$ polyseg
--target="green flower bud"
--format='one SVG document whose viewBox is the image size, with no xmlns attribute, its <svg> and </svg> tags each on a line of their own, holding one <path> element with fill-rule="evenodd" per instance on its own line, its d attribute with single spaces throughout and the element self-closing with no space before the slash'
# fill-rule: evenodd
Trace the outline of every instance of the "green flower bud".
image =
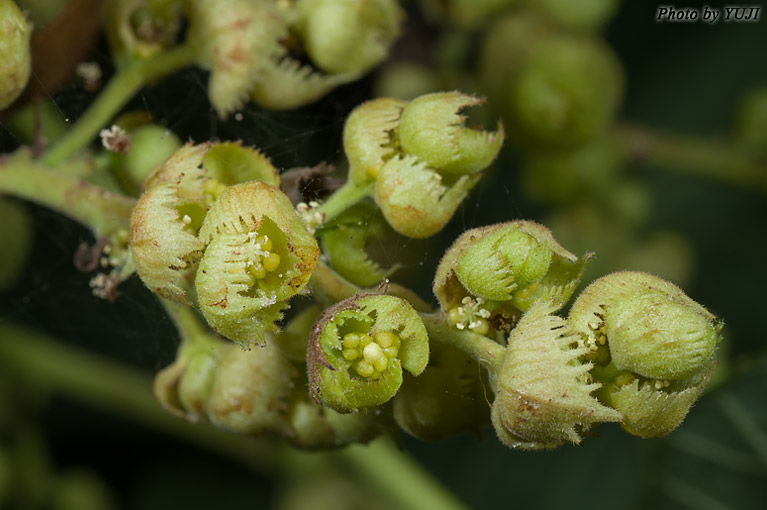
<svg viewBox="0 0 767 510">
<path fill-rule="evenodd" d="M 422 440 L 438 440 L 467 431 L 479 432 L 480 427 L 489 421 L 488 408 L 485 402 L 484 387 L 486 382 L 477 377 L 480 372 L 478 364 L 456 348 L 436 343 L 432 348 L 429 364 L 424 372 L 416 378 L 406 376 L 403 384 L 393 401 L 394 418 L 399 426 L 408 433 Z"/>
<path fill-rule="evenodd" d="M 174 152 L 180 148 L 181 143 L 177 136 L 166 128 L 159 125 L 147 124 L 128 131 L 131 143 L 128 153 L 116 152 L 109 153 L 114 161 L 113 168 L 119 183 L 124 190 L 132 195 L 136 196 L 140 194 L 142 184 L 145 179 L 157 166 L 172 156 Z"/>
<path fill-rule="evenodd" d="M 429 355 L 429 345 L 426 330 L 417 313 L 408 302 L 394 296 L 363 294 L 342 301 L 323 312 L 314 327 L 307 351 L 307 370 L 310 392 L 313 398 L 339 412 L 346 413 L 380 405 L 392 399 L 403 382 L 402 368 L 414 375 L 420 374 L 427 366 Z"/>
<path fill-rule="evenodd" d="M 296 6 L 300 18 L 298 29 L 303 39 L 305 50 L 317 67 L 328 73 L 365 72 L 385 59 L 389 48 L 399 34 L 399 26 L 403 17 L 403 13 L 396 0 L 300 0 Z"/>
<path fill-rule="evenodd" d="M 401 145 L 401 150 L 394 144 L 384 145 L 387 136 L 380 129 L 375 145 L 380 147 L 374 161 L 385 161 L 378 171 L 374 190 L 376 202 L 391 226 L 401 234 L 416 238 L 428 237 L 442 229 L 481 176 L 479 172 L 495 158 L 502 145 L 503 135 L 502 125 L 497 132 L 477 131 L 463 127 L 464 117 L 456 113 L 464 107 L 479 104 L 481 99 L 455 92 L 429 94 L 416 98 L 405 106 L 399 119 L 397 132 L 391 131 Z M 392 115 L 396 109 L 390 108 Z"/>
<path fill-rule="evenodd" d="M 581 335 L 581 343 L 590 350 L 586 358 L 594 360 L 593 377 L 606 385 L 600 392 L 600 398 L 623 414 L 622 427 L 630 433 L 646 437 L 666 435 L 679 425 L 702 390 L 713 366 L 722 324 L 711 314 L 672 284 L 652 275 L 636 272 L 618 272 L 604 277 L 591 284 L 573 304 L 569 320 L 574 330 Z"/>
<path fill-rule="evenodd" d="M 213 105 L 220 117 L 224 118 L 229 113 L 242 105 L 259 79 L 266 62 L 284 51 L 278 41 L 287 35 L 287 22 L 273 2 L 244 0 L 187 0 L 186 5 L 190 23 L 188 39 L 197 51 L 197 64 L 211 71 L 208 94 Z"/>
<path fill-rule="evenodd" d="M 420 96 L 406 105 L 399 120 L 399 139 L 404 153 L 413 155 L 444 174 L 467 174 L 479 171 L 488 166 L 496 157 L 503 143 L 503 127 L 499 120 L 497 132 L 482 131 L 464 127 L 466 118 L 458 112 L 464 108 L 484 103 L 483 99 L 456 92 L 442 92 Z"/>
<path fill-rule="evenodd" d="M 397 60 L 387 63 L 378 70 L 372 96 L 383 98 L 387 97 L 408 100 L 441 88 L 438 73 L 427 64 L 408 61 Z"/>
<path fill-rule="evenodd" d="M 525 10 L 514 11 L 502 17 L 491 26 L 485 33 L 479 56 L 479 66 L 478 73 L 481 78 L 484 88 L 489 92 L 493 103 L 505 97 L 507 93 L 510 77 L 516 73 L 532 50 L 557 31 L 544 19 Z"/>
<path fill-rule="evenodd" d="M 32 26 L 21 11 L 12 0 L 0 0 L 0 111 L 10 105 L 21 93 L 24 89 L 30 76 L 31 66 L 30 39 L 32 31 Z"/>
<path fill-rule="evenodd" d="M 339 85 L 351 82 L 360 76 L 356 73 L 347 73 L 326 75 L 317 72 L 310 66 L 303 65 L 299 62 L 285 55 L 281 52 L 264 62 L 260 74 L 260 78 L 254 85 L 250 93 L 251 99 L 261 107 L 273 110 L 285 110 L 294 109 L 312 103 Z"/>
<path fill-rule="evenodd" d="M 587 202 L 615 193 L 617 178 L 626 161 L 626 155 L 624 149 L 614 137 L 602 136 L 591 142 L 570 149 L 558 150 L 540 150 L 527 152 L 524 168 L 525 195 L 547 204 L 570 204 Z"/>
<path fill-rule="evenodd" d="M 583 32 L 594 31 L 604 27 L 615 12 L 620 4 L 619 0 L 582 0 L 578 2 L 572 2 L 568 0 L 536 0 L 531 2 L 533 8 L 563 27 Z"/>
<path fill-rule="evenodd" d="M 288 430 L 284 435 L 290 443 L 299 448 L 313 450 L 319 449 L 336 448 L 355 442 L 367 443 L 381 432 L 372 413 L 341 414 L 328 407 L 324 407 L 308 398 L 303 385 L 297 385 L 298 391 L 294 391 L 294 399 L 290 404 L 287 416 Z"/>
<path fill-rule="evenodd" d="M 580 337 L 571 330 L 565 320 L 550 314 L 557 308 L 550 303 L 538 302 L 532 305 L 509 336 L 507 351 L 498 374 L 491 416 L 493 425 L 500 440 L 512 448 L 529 449 L 551 449 L 568 442 L 581 443 L 581 435 L 595 423 L 620 421 L 620 413 L 601 404 L 592 394 L 601 385 L 590 380 L 591 363 L 584 363 L 580 360 L 589 350 L 579 343 Z"/>
<path fill-rule="evenodd" d="M 129 243 L 133 260 L 140 277 L 149 288 L 164 297 L 190 305 L 184 286 L 191 278 L 205 244 L 197 238 L 197 232 L 210 206 L 227 185 L 256 179 L 275 184 L 279 182 L 277 171 L 265 157 L 255 150 L 243 147 L 238 142 L 217 144 L 185 145 L 148 176 L 145 182 L 145 191 L 132 213 Z"/>
<path fill-rule="evenodd" d="M 170 47 L 174 44 L 182 25 L 183 8 L 179 2 L 164 0 L 120 0 L 106 3 L 106 12 L 107 37 L 115 59 L 118 65 L 124 65 L 134 58 L 146 59 Z"/>
<path fill-rule="evenodd" d="M 366 249 L 369 240 L 376 240 L 376 244 L 380 243 L 385 244 L 385 235 L 393 233 L 381 215 L 370 202 L 362 202 L 346 211 L 334 219 L 331 225 L 324 225 L 321 235 L 321 244 L 323 253 L 327 258 L 331 265 L 338 273 L 349 281 L 362 287 L 373 287 L 381 282 L 396 270 L 397 266 L 387 270 L 370 257 Z"/>
<path fill-rule="evenodd" d="M 227 345 L 218 362 L 215 380 L 212 387 L 207 408 L 209 420 L 216 426 L 237 432 L 248 433 L 280 432 L 284 430 L 289 398 L 294 385 L 293 378 L 298 374 L 289 362 L 284 359 L 276 345 L 270 341 L 264 346 L 246 350 L 232 344 Z"/>
<path fill-rule="evenodd" d="M 219 358 L 229 345 L 223 342 L 217 342 L 217 344 L 186 350 L 181 353 L 176 361 L 159 372 L 155 378 L 154 385 L 154 392 L 157 399 L 167 411 L 192 423 L 207 421 L 207 402 L 210 396 L 218 367 Z"/>
<path fill-rule="evenodd" d="M 517 72 L 511 76 L 506 93 L 507 118 L 512 133 L 521 142 L 531 141 L 544 145 L 570 146 L 585 142 L 603 132 L 612 120 L 622 94 L 623 76 L 619 61 L 608 46 L 595 39 L 579 38 L 571 36 L 560 35 L 542 40 L 526 57 Z"/>
<path fill-rule="evenodd" d="M 396 132 L 400 116 L 407 102 L 398 99 L 388 98 L 379 98 L 364 103 L 353 110 L 345 122 L 343 134 L 344 149 L 349 163 L 349 177 L 354 183 L 361 185 L 375 180 L 382 166 L 397 153 L 399 143 Z"/>
<path fill-rule="evenodd" d="M 543 300 L 561 307 L 569 298 L 576 286 L 587 262 L 590 258 L 589 254 L 579 258 L 562 247 L 546 227 L 530 221 L 519 220 L 511 222 L 473 229 L 462 234 L 445 254 L 436 271 L 433 288 L 443 310 L 454 315 L 465 307 L 467 299 L 473 302 L 473 298 L 498 303 L 491 308 L 498 308 L 499 313 L 517 315 L 516 310 L 526 311 L 536 300 Z"/>
<path fill-rule="evenodd" d="M 437 233 L 449 222 L 458 207 L 481 177 L 480 174 L 466 175 L 444 180 L 440 174 L 413 156 L 395 156 L 384 164 L 379 172 L 375 187 L 375 200 L 390 225 L 399 233 L 412 238 L 425 238 Z"/>
<path fill-rule="evenodd" d="M 221 334 L 245 346 L 251 343 L 261 343 L 264 331 L 277 329 L 273 322 L 280 319 L 286 300 L 302 290 L 310 278 L 320 253 L 316 240 L 307 230 L 288 198 L 277 188 L 262 181 L 253 181 L 226 188 L 207 213 L 199 232 L 199 240 L 207 247 L 200 263 L 195 282 L 199 307 L 211 326 Z"/>
</svg>

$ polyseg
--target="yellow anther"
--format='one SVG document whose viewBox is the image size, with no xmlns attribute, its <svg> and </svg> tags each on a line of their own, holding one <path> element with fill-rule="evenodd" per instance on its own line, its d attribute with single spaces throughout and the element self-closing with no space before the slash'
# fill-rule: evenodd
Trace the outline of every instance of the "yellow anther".
<svg viewBox="0 0 767 510">
<path fill-rule="evenodd" d="M 375 333 L 375 340 L 378 345 L 385 349 L 394 346 L 398 347 L 400 343 L 400 338 L 394 332 L 390 331 L 384 331 Z"/>
<path fill-rule="evenodd" d="M 613 383 L 619 388 L 627 385 L 633 382 L 635 378 L 634 375 L 627 371 L 623 371 L 614 378 Z"/>
<path fill-rule="evenodd" d="M 360 335 L 356 333 L 348 333 L 342 338 L 342 343 L 345 349 L 353 349 L 357 348 L 360 344 Z"/>
<path fill-rule="evenodd" d="M 375 373 L 375 369 L 373 365 L 369 362 L 363 359 L 355 364 L 355 369 L 360 376 L 364 377 L 369 378 Z"/>
<path fill-rule="evenodd" d="M 367 334 L 362 334 L 360 337 L 360 341 L 362 346 L 364 347 L 371 343 L 373 340 L 371 336 Z"/>
<path fill-rule="evenodd" d="M 489 330 L 489 325 L 488 321 L 482 318 L 473 321 L 468 325 L 469 329 L 476 333 L 480 335 L 486 335 Z"/>
<path fill-rule="evenodd" d="M 448 314 L 448 323 L 451 327 L 455 327 L 462 320 L 463 314 L 463 307 L 457 307 L 450 310 Z"/>
<path fill-rule="evenodd" d="M 267 237 L 269 236 L 264 235 L 264 236 L 257 240 L 257 244 L 260 245 L 260 249 L 263 251 L 270 251 L 273 247 L 272 241 Z"/>
<path fill-rule="evenodd" d="M 450 326 L 462 331 L 466 329 L 481 335 L 486 335 L 490 330 L 490 325 L 487 319 L 491 317 L 491 312 L 487 309 L 482 307 L 486 300 L 480 298 L 474 298 L 467 296 L 461 300 L 462 306 L 458 306 L 449 310 L 447 318 L 447 321 Z"/>
<path fill-rule="evenodd" d="M 343 349 L 342 354 L 344 358 L 348 361 L 352 361 L 360 357 L 360 354 L 358 349 L 354 348 L 346 348 L 348 349 Z"/>
<path fill-rule="evenodd" d="M 280 258 L 278 254 L 273 252 L 269 252 L 269 254 L 262 260 L 262 264 L 266 271 L 271 272 L 276 270 L 280 263 Z"/>
<path fill-rule="evenodd" d="M 267 273 L 263 265 L 259 264 L 250 264 L 248 267 L 248 271 L 251 276 L 256 279 L 261 279 L 265 278 Z"/>
<path fill-rule="evenodd" d="M 203 190 L 206 198 L 211 202 L 217 199 L 219 195 L 223 192 L 226 187 L 226 185 L 216 179 L 208 179 L 203 186 Z"/>
</svg>

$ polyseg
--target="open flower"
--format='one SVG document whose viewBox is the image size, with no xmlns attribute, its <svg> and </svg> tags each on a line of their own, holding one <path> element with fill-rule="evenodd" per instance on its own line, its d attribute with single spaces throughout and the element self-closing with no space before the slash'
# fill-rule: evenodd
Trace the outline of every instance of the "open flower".
<svg viewBox="0 0 767 510">
<path fill-rule="evenodd" d="M 623 414 L 622 427 L 630 433 L 645 437 L 666 435 L 679 425 L 703 389 L 715 362 L 715 353 L 722 325 L 714 316 L 672 284 L 650 274 L 629 271 L 610 274 L 592 283 L 574 303 L 569 315 L 569 322 L 581 338 L 580 344 L 589 351 L 585 358 L 594 362 L 593 377 L 605 385 L 598 393 L 601 399 Z"/>
<path fill-rule="evenodd" d="M 196 145 L 187 144 L 179 149 L 146 178 L 144 185 L 145 190 L 132 213 L 129 243 L 133 259 L 140 277 L 151 290 L 164 297 L 187 304 L 191 304 L 185 288 L 192 280 L 206 241 L 198 240 L 197 233 L 209 208 L 226 186 L 256 179 L 275 185 L 279 183 L 278 172 L 265 157 L 256 150 L 234 143 L 206 144 Z"/>
<path fill-rule="evenodd" d="M 275 321 L 281 319 L 281 310 L 288 306 L 285 301 L 302 290 L 309 280 L 320 253 L 316 240 L 308 231 L 287 197 L 277 188 L 262 181 L 253 181 L 225 188 L 207 214 L 199 232 L 199 239 L 206 247 L 195 280 L 199 307 L 211 326 L 223 335 L 241 344 L 262 343 L 263 331 L 276 330 Z"/>
<path fill-rule="evenodd" d="M 315 399 L 339 412 L 350 412 L 380 405 L 389 400 L 401 386 L 403 378 L 403 368 L 414 375 L 421 374 L 428 363 L 429 349 L 427 332 L 417 313 L 408 302 L 395 296 L 363 294 L 342 301 L 325 311 L 314 326 L 307 351 L 307 370 L 310 392 Z"/>
</svg>

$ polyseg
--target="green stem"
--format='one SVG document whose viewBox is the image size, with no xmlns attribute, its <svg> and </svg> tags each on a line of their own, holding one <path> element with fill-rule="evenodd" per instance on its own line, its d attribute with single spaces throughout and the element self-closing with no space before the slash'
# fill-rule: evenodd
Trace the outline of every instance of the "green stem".
<svg viewBox="0 0 767 510">
<path fill-rule="evenodd" d="M 335 191 L 328 199 L 323 202 L 317 210 L 317 212 L 324 214 L 324 222 L 328 222 L 343 212 L 357 203 L 365 197 L 372 195 L 372 184 L 359 187 L 353 181 L 348 180 L 345 184 Z"/>
<path fill-rule="evenodd" d="M 415 510 L 430 509 L 448 510 L 468 508 L 434 479 L 415 461 L 403 452 L 397 450 L 396 446 L 389 439 L 379 439 L 367 445 L 352 445 L 339 453 L 339 457 L 357 472 L 376 482 L 376 487 L 395 501 L 399 503 L 398 508 Z"/>
<path fill-rule="evenodd" d="M 97 134 L 144 85 L 161 77 L 193 64 L 195 57 L 192 47 L 184 45 L 152 57 L 147 60 L 137 60 L 130 63 L 116 74 L 95 101 L 77 122 L 72 130 L 46 153 L 43 159 L 48 165 L 54 165 L 72 156 L 92 140 Z"/>
<path fill-rule="evenodd" d="M 149 374 L 145 374 L 67 347 L 58 342 L 30 330 L 4 322 L 0 322 L 0 362 L 4 371 L 15 373 L 33 385 L 66 395 L 105 411 L 130 418 L 136 422 L 203 447 L 211 451 L 224 454 L 260 471 L 270 472 L 277 453 L 269 445 L 250 437 L 233 435 L 206 425 L 194 425 L 169 415 L 153 397 L 152 384 Z"/>
<path fill-rule="evenodd" d="M 763 159 L 759 159 L 756 154 L 725 140 L 710 139 L 666 132 L 656 132 L 638 126 L 624 125 L 619 128 L 618 133 L 630 155 L 637 160 L 659 168 L 700 176 L 739 187 L 767 191 L 767 162 Z"/>
<path fill-rule="evenodd" d="M 214 350 L 219 348 L 224 339 L 216 340 L 217 336 L 201 319 L 197 314 L 194 309 L 189 307 L 161 297 L 160 300 L 179 333 L 182 342 L 179 346 L 179 351 L 189 349 L 209 349 Z"/>
<path fill-rule="evenodd" d="M 467 330 L 459 330 L 448 325 L 445 320 L 444 314 L 439 312 L 428 314 L 419 314 L 428 332 L 430 341 L 451 345 L 459 349 L 493 373 L 498 373 L 506 351 L 504 347 L 489 338 Z"/>
<path fill-rule="evenodd" d="M 327 469 L 329 460 L 334 459 L 352 466 L 363 480 L 401 503 L 401 507 L 410 509 L 437 508 L 446 510 L 466 508 L 458 501 L 412 459 L 396 450 L 390 442 L 376 441 L 367 446 L 352 446 L 338 453 L 327 454 L 298 452 L 284 445 L 262 441 L 250 436 L 229 433 L 204 424 L 192 424 L 172 416 L 163 410 L 153 396 L 151 379 L 148 375 L 73 349 L 28 329 L 0 321 L 0 365 L 5 373 L 27 380 L 31 385 L 65 395 L 105 411 L 129 418 L 136 422 L 236 460 L 253 469 L 266 473 L 277 471 L 287 473 L 311 458 L 319 469 Z M 190 315 L 186 318 L 176 318 L 182 322 L 194 317 Z"/>
<path fill-rule="evenodd" d="M 47 166 L 32 158 L 28 152 L 21 151 L 6 159 L 0 159 L 0 194 L 10 194 L 50 208 L 75 220 L 89 227 L 96 237 L 107 236 L 119 231 L 128 229 L 131 212 L 135 204 L 135 199 L 119 194 L 110 192 L 77 176 L 83 172 L 83 167 L 88 167 L 91 162 L 84 160 L 73 160 L 60 165 L 54 173 Z"/>
<path fill-rule="evenodd" d="M 311 276 L 310 283 L 311 289 L 321 295 L 322 300 L 334 303 L 350 297 L 357 293 L 378 291 L 376 288 L 362 288 L 350 282 L 337 273 L 326 263 L 319 260 Z M 389 283 L 387 293 L 407 300 L 417 311 L 426 312 L 431 310 L 430 305 L 410 289 L 395 283 Z"/>
</svg>

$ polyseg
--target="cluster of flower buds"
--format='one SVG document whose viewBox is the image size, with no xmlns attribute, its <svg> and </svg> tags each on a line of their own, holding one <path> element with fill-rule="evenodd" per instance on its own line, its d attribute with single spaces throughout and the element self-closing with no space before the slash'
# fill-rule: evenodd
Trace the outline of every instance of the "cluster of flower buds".
<svg viewBox="0 0 767 510">
<path fill-rule="evenodd" d="M 291 109 L 314 101 L 338 85 L 355 80 L 385 58 L 391 45 L 399 34 L 403 13 L 396 0 L 302 0 L 287 2 L 268 0 L 185 0 L 181 3 L 162 0 L 117 0 L 108 10 L 109 41 L 120 63 L 149 57 L 171 46 L 182 26 L 184 13 L 188 19 L 188 42 L 193 48 L 197 65 L 211 72 L 208 95 L 218 114 L 223 117 L 241 106 L 249 98 L 261 106 L 272 109 Z M 307 55 L 312 63 L 304 65 L 300 59 L 302 55 Z"/>
<path fill-rule="evenodd" d="M 264 347 L 247 350 L 201 328 L 194 333 L 195 338 L 186 338 L 174 363 L 159 372 L 155 380 L 155 395 L 168 411 L 193 423 L 208 422 L 230 431 L 248 434 L 278 434 L 297 446 L 308 449 L 337 447 L 353 442 L 366 442 L 379 434 L 379 428 L 370 417 L 364 414 L 342 415 L 330 409 L 321 407 L 307 397 L 302 373 L 291 364 L 281 349 L 282 344 L 272 336 Z"/>
<path fill-rule="evenodd" d="M 457 92 L 440 92 L 421 96 L 409 102 L 388 98 L 376 99 L 363 104 L 350 114 L 344 128 L 344 147 L 350 166 L 349 171 L 350 179 L 358 186 L 374 184 L 374 198 L 389 224 L 401 234 L 416 238 L 428 237 L 439 231 L 450 219 L 468 192 L 479 180 L 481 173 L 496 157 L 503 143 L 504 134 L 500 122 L 497 131 L 488 132 L 465 127 L 465 117 L 459 113 L 465 108 L 481 104 L 483 99 Z"/>
<path fill-rule="evenodd" d="M 32 31 L 31 25 L 13 0 L 0 0 L 0 111 L 10 105 L 21 93 L 24 89 L 30 76 L 31 65 L 30 39 Z"/>
<path fill-rule="evenodd" d="M 596 30 L 602 28 L 617 9 L 619 0 L 585 0 L 576 3 L 564 0 L 444 0 L 437 2 L 430 0 L 420 0 L 421 7 L 429 20 L 441 23 L 448 23 L 467 28 L 477 28 L 483 26 L 491 18 L 509 10 L 528 11 L 543 16 L 566 29 L 582 32 Z"/>
<path fill-rule="evenodd" d="M 588 34 L 577 34 L 563 30 L 549 20 L 536 14 L 522 10 L 500 19 L 487 34 L 481 56 L 481 73 L 492 100 L 501 110 L 511 137 L 518 143 L 527 147 L 531 144 L 543 147 L 570 147 L 585 142 L 603 134 L 614 118 L 623 90 L 623 74 L 619 61 L 610 48 L 601 40 Z M 563 4 L 552 0 L 548 3 Z"/>
<path fill-rule="evenodd" d="M 509 336 L 506 355 L 495 380 L 496 397 L 492 409 L 492 421 L 499 438 L 510 447 L 528 449 L 552 448 L 567 442 L 580 442 L 580 435 L 597 422 L 617 422 L 629 433 L 643 437 L 658 437 L 668 434 L 680 424 L 700 394 L 712 371 L 722 323 L 674 285 L 647 273 L 619 272 L 601 278 L 588 287 L 575 302 L 567 319 L 552 315 L 555 307 L 545 302 L 534 303 Z"/>
<path fill-rule="evenodd" d="M 308 281 L 319 256 L 319 247 L 288 199 L 276 186 L 279 182 L 277 171 L 266 158 L 255 150 L 233 143 L 185 145 L 146 178 L 144 192 L 131 216 L 130 248 L 138 274 L 150 289 L 164 297 L 191 305 L 188 290 L 194 280 L 197 305 L 214 329 L 229 338 L 244 345 L 261 342 L 264 331 L 275 328 L 288 299 L 301 291 Z"/>
</svg>

